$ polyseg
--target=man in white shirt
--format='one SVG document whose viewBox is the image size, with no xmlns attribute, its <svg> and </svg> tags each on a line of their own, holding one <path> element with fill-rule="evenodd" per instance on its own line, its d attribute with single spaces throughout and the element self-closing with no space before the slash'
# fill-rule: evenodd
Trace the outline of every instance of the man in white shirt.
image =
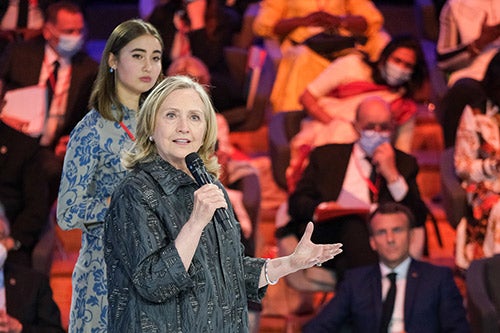
<svg viewBox="0 0 500 333">
<path fill-rule="evenodd" d="M 418 172 L 418 166 L 415 158 L 394 148 L 391 142 L 394 132 L 394 125 L 389 105 L 379 97 L 368 97 L 360 103 L 356 115 L 355 129 L 359 132 L 360 139 L 353 144 L 330 144 L 314 148 L 309 157 L 309 162 L 288 201 L 288 211 L 291 219 L 287 225 L 277 230 L 277 237 L 281 240 L 280 244 L 292 250 L 288 243 L 298 242 L 308 221 L 313 220 L 315 211 L 321 203 L 333 201 L 343 206 L 365 207 L 367 211 L 384 202 L 400 202 L 408 206 L 417 217 L 416 226 L 422 235 L 428 210 L 421 198 L 416 179 Z M 343 272 L 347 269 L 375 262 L 377 258 L 376 253 L 370 249 L 367 230 L 364 216 L 352 214 L 329 219 L 316 224 L 315 232 L 312 237 L 316 243 L 340 242 L 344 244 L 343 254 L 332 261 L 325 262 L 323 266 L 335 271 L 338 279 L 342 279 Z"/>
<path fill-rule="evenodd" d="M 334 297 L 323 309 L 320 313 L 305 326 L 303 332 L 337 332 L 346 325 L 350 327 L 352 332 L 408 333 L 433 332 L 470 332 L 462 297 L 454 281 L 451 269 L 415 260 L 409 255 L 409 246 L 412 236 L 411 226 L 414 222 L 413 213 L 406 207 L 397 203 L 386 203 L 379 206 L 371 215 L 369 220 L 370 238 L 370 245 L 378 253 L 379 263 L 347 271 L 345 278 Z M 390 276 L 394 276 L 394 283 L 390 281 Z M 384 326 L 384 314 L 387 319 Z"/>
<path fill-rule="evenodd" d="M 46 156 L 43 166 L 48 175 L 51 188 L 51 200 L 56 198 L 62 165 L 62 159 L 54 156 L 54 150 L 57 145 L 66 141 L 72 129 L 88 111 L 88 102 L 93 83 L 96 77 L 98 64 L 87 54 L 82 51 L 84 39 L 85 21 L 81 10 L 74 2 L 60 1 L 48 6 L 46 13 L 46 21 L 43 27 L 42 35 L 28 41 L 10 44 L 0 59 L 0 79 L 8 90 L 35 86 L 44 87 L 52 90 L 50 101 L 47 105 L 47 112 L 40 115 L 43 126 L 38 132 L 25 133 L 40 139 L 41 146 L 46 147 Z M 57 68 L 57 79 L 50 79 L 51 74 Z"/>
</svg>

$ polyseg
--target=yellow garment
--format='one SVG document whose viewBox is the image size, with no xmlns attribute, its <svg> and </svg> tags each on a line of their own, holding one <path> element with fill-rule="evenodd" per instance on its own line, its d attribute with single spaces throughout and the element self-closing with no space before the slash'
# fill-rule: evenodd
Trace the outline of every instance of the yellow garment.
<svg viewBox="0 0 500 333">
<path fill-rule="evenodd" d="M 279 38 L 273 32 L 275 25 L 282 19 L 305 16 L 314 12 L 322 10 L 333 15 L 359 15 L 366 18 L 368 26 L 366 33 L 368 40 L 362 49 L 368 53 L 372 59 L 377 59 L 381 51 L 390 38 L 382 29 L 384 20 L 382 15 L 372 2 L 368 0 L 307 0 L 263 0 L 258 14 L 255 19 L 253 27 L 256 34 L 263 37 L 274 39 Z M 299 43 L 310 37 L 324 30 L 320 27 L 298 27 L 288 35 L 281 44 L 282 58 L 280 62 L 271 97 L 271 102 L 275 112 L 302 109 L 299 99 L 306 86 L 310 82 L 329 65 L 329 61 L 302 45 L 294 45 L 293 41 Z M 348 31 L 339 31 L 347 35 Z"/>
</svg>

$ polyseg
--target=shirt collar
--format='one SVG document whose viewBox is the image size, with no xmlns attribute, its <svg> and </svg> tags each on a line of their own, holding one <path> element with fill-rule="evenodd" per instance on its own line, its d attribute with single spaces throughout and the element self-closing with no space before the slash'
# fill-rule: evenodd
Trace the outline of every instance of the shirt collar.
<svg viewBox="0 0 500 333">
<path fill-rule="evenodd" d="M 355 142 L 353 146 L 353 153 L 355 157 L 359 160 L 366 158 L 366 156 L 367 156 L 365 152 L 360 146 L 358 142 Z"/>
<path fill-rule="evenodd" d="M 61 67 L 66 66 L 71 64 L 71 60 L 67 58 L 65 58 L 61 56 L 47 43 L 45 45 L 45 53 L 44 58 L 46 63 L 49 64 L 53 64 L 56 59 L 59 63 Z"/>
<path fill-rule="evenodd" d="M 398 273 L 397 274 L 397 279 L 399 279 L 406 278 L 409 268 L 411 261 L 411 257 L 408 257 L 400 264 L 393 269 L 390 268 L 381 262 L 379 262 L 379 264 L 381 272 L 382 277 L 384 277 L 388 274 L 392 272 Z"/>
</svg>

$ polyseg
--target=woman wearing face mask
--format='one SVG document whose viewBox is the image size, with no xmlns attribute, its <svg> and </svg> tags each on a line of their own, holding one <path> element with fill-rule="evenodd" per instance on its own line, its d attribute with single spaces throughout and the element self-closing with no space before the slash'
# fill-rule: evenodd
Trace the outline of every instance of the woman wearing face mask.
<svg viewBox="0 0 500 333">
<path fill-rule="evenodd" d="M 136 114 L 146 95 L 161 78 L 162 67 L 161 62 L 163 47 L 160 35 L 152 25 L 141 20 L 130 20 L 122 23 L 114 29 L 107 41 L 101 60 L 98 74 L 90 99 L 89 106 L 92 110 L 80 121 L 71 134 L 65 158 L 58 199 L 57 218 L 60 227 L 65 230 L 78 228 L 82 230 L 82 247 L 73 274 L 73 286 L 69 328 L 70 332 L 107 331 L 107 312 L 108 306 L 106 272 L 103 253 L 103 223 L 114 188 L 126 173 L 120 162 L 120 155 L 123 150 L 129 148 L 135 140 Z"/>
<path fill-rule="evenodd" d="M 352 124 L 355 116 L 355 111 L 361 100 L 370 96 L 379 96 L 390 104 L 397 127 L 395 138 L 395 146 L 402 151 L 409 152 L 411 147 L 416 110 L 416 101 L 428 100 L 428 74 L 423 53 L 418 40 L 410 36 L 396 36 L 383 50 L 377 62 L 370 62 L 366 55 L 359 53 L 350 54 L 335 60 L 312 82 L 308 86 L 301 97 L 301 101 L 309 117 L 302 122 L 301 130 L 291 141 L 291 162 L 287 172 L 288 185 L 293 187 L 307 161 L 307 155 L 313 147 L 331 143 L 349 143 L 354 141 L 359 137 Z"/>
</svg>

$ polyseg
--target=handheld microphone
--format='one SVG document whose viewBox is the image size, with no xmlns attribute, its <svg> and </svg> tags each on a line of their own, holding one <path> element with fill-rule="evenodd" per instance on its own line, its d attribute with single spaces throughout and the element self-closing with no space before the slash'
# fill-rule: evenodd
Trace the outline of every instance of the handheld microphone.
<svg viewBox="0 0 500 333">
<path fill-rule="evenodd" d="M 195 179 L 196 182 L 200 187 L 206 184 L 211 184 L 213 183 L 212 179 L 206 169 L 202 160 L 196 152 L 194 152 L 189 154 L 185 157 L 185 161 L 188 168 L 191 173 Z M 229 216 L 227 210 L 224 208 L 217 208 L 214 214 L 215 219 L 223 228 L 226 232 L 226 225 L 224 221 L 229 221 Z"/>
</svg>

